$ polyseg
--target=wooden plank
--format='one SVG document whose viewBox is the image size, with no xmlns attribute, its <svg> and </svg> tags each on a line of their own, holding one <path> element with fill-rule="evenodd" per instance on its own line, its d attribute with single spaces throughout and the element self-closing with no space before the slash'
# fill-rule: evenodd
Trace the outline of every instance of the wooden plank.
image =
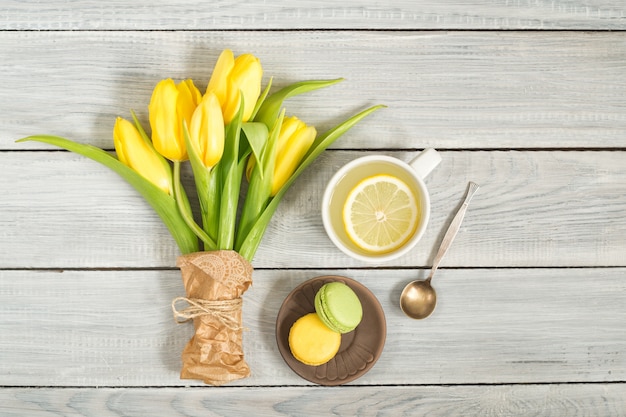
<svg viewBox="0 0 626 417">
<path fill-rule="evenodd" d="M 205 3 L 200 1 L 171 1 L 164 4 L 145 1 L 124 2 L 117 0 L 104 3 L 92 0 L 73 1 L 71 5 L 61 1 L 52 1 L 41 4 L 30 1 L 12 2 L 2 7 L 3 18 L 0 22 L 0 30 L 122 30 L 139 28 L 152 30 L 245 29 L 479 29 L 582 29 L 596 30 L 621 29 L 626 27 L 624 2 L 613 0 L 509 2 L 504 0 L 460 2 L 451 0 L 425 1 L 398 0 L 385 2 L 370 0 L 345 0 L 340 4 L 327 0 L 313 2 L 297 0 L 287 3 L 258 1 Z"/>
<path fill-rule="evenodd" d="M 626 32 L 411 32 L 395 31 L 195 32 L 8 32 L 0 32 L 0 79 L 4 96 L 12 99 L 0 101 L 0 149 L 42 149 L 38 146 L 13 143 L 16 138 L 38 133 L 50 133 L 112 149 L 111 131 L 116 115 L 128 117 L 130 108 L 136 110 L 144 123 L 152 88 L 160 78 L 193 78 L 203 90 L 218 54 L 225 47 L 240 53 L 251 51 L 259 56 L 264 66 L 266 79 L 273 75 L 277 87 L 296 80 L 346 77 L 346 81 L 328 89 L 289 100 L 287 110 L 323 131 L 361 109 L 381 102 L 389 107 L 371 116 L 333 146 L 339 149 L 420 149 L 428 146 L 451 149 L 534 148 L 625 148 L 626 119 L 622 98 L 626 96 Z M 373 62 L 385 62 L 374 68 Z"/>
<path fill-rule="evenodd" d="M 454 210 L 460 203 L 468 181 L 473 180 L 482 186 L 473 201 L 461 231 L 443 264 L 448 267 L 623 266 L 626 241 L 626 170 L 626 153 L 621 151 L 585 152 L 528 151 L 524 152 L 467 152 L 441 151 L 443 162 L 426 180 L 431 193 L 432 217 L 423 239 L 412 253 L 386 266 L 429 266 Z M 139 195 L 114 173 L 83 157 L 65 152 L 0 152 L 0 162 L 5 174 L 0 177 L 0 231 L 0 268 L 70 268 L 173 267 L 179 252 L 164 226 Z M 330 268 L 361 267 L 365 265 L 348 257 L 335 248 L 324 232 L 320 212 L 321 200 L 325 185 L 336 169 L 366 152 L 328 151 L 295 183 L 282 202 L 269 227 L 254 262 L 256 268 Z M 408 162 L 415 152 L 384 152 Z"/>
<path fill-rule="evenodd" d="M 190 416 L 212 415 L 229 416 L 253 415 L 258 416 L 289 415 L 309 416 L 320 415 L 357 416 L 390 415 L 426 415 L 435 417 L 452 415 L 475 416 L 497 415 L 502 416 L 534 415 L 567 416 L 601 415 L 607 417 L 616 417 L 626 415 L 626 384 L 521 385 L 485 386 L 347 387 L 328 389 L 311 389 L 295 387 L 264 388 L 260 387 L 208 389 L 198 388 L 164 388 L 157 391 L 143 388 L 59 389 L 44 389 L 32 390 L 13 388 L 0 390 L 0 412 L 4 415 L 13 416 L 44 417 L 61 415 L 68 416 L 92 416 L 105 417 L 114 416 L 143 417 L 147 415 Z"/>
<path fill-rule="evenodd" d="M 318 275 L 337 274 L 354 278 L 370 288 L 384 308 L 388 331 L 383 355 L 370 371 L 350 385 L 412 385 L 623 382 L 626 376 L 626 284 L 624 268 L 559 269 L 441 269 L 434 281 L 439 297 L 437 309 L 429 319 L 417 321 L 406 318 L 399 309 L 398 298 L 403 286 L 411 280 L 425 277 L 427 271 L 414 269 L 332 270 L 255 270 L 253 287 L 244 295 L 244 352 L 253 374 L 250 378 L 234 382 L 233 386 L 290 386 L 311 385 L 290 370 L 280 356 L 275 339 L 275 320 L 283 300 L 299 283 Z M 192 324 L 175 325 L 170 308 L 171 299 L 184 294 L 178 270 L 20 271 L 0 270 L 0 386 L 78 386 L 143 387 L 202 385 L 193 381 L 179 380 L 180 354 L 192 331 Z"/>
</svg>

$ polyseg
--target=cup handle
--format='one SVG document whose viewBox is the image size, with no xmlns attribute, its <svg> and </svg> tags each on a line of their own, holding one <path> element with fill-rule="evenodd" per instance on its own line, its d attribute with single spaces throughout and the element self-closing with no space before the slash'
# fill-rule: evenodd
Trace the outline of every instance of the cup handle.
<svg viewBox="0 0 626 417">
<path fill-rule="evenodd" d="M 431 148 L 426 148 L 421 152 L 412 160 L 409 163 L 409 164 L 420 178 L 423 179 L 430 174 L 433 169 L 438 166 L 442 159 L 439 153 L 435 149 Z"/>
</svg>

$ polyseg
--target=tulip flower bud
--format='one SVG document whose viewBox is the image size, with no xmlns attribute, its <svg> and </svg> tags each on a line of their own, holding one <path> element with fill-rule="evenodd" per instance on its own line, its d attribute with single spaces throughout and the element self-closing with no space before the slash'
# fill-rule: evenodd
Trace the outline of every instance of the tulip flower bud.
<svg viewBox="0 0 626 417">
<path fill-rule="evenodd" d="M 271 195 L 274 196 L 282 187 L 295 171 L 300 162 L 311 146 L 317 134 L 316 130 L 313 126 L 308 126 L 296 117 L 289 117 L 284 119 L 278 139 L 274 173 Z"/>
<path fill-rule="evenodd" d="M 205 167 L 209 169 L 216 165 L 221 159 L 224 149 L 224 122 L 222 112 L 219 101 L 213 92 L 209 92 L 204 97 L 194 112 L 190 122 L 189 133 L 190 142 L 199 158 Z"/>
<path fill-rule="evenodd" d="M 234 55 L 231 50 L 225 49 L 220 55 L 215 65 L 214 69 L 207 87 L 205 95 L 210 92 L 214 93 L 221 105 L 226 102 L 227 98 L 228 77 L 234 66 Z"/>
<path fill-rule="evenodd" d="M 113 132 L 114 144 L 117 155 L 120 161 L 134 170 L 166 193 L 172 194 L 172 183 L 171 174 L 168 168 L 167 162 L 159 155 L 155 151 L 143 138 L 135 126 L 130 122 L 122 118 L 117 117 Z"/>
<path fill-rule="evenodd" d="M 224 50 L 219 57 L 208 85 L 207 92 L 213 92 L 220 102 L 226 125 L 234 119 L 241 104 L 242 94 L 244 99 L 243 120 L 244 122 L 248 121 L 251 117 L 258 98 L 261 91 L 261 84 L 263 72 L 262 67 L 258 58 L 251 54 L 245 54 L 241 55 L 235 59 L 232 51 L 228 50 Z"/>
<path fill-rule="evenodd" d="M 183 121 L 189 125 L 193 113 L 202 96 L 191 80 L 186 80 L 176 85 L 172 79 L 166 79 L 159 82 L 153 92 L 149 106 L 149 116 L 152 133 L 152 140 L 155 148 L 160 154 L 173 161 L 182 161 L 188 159 L 184 138 Z"/>
</svg>

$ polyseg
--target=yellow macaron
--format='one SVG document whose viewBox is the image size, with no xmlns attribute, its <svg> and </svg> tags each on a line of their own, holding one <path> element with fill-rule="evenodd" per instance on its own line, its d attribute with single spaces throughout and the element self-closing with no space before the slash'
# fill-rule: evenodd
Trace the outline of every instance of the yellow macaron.
<svg viewBox="0 0 626 417">
<path fill-rule="evenodd" d="M 307 365 L 316 366 L 326 363 L 336 355 L 339 349 L 341 342 L 341 334 L 328 328 L 320 319 L 316 313 L 309 313 L 298 319 L 292 326 L 289 333 L 289 346 L 294 357 L 299 361 Z"/>
</svg>

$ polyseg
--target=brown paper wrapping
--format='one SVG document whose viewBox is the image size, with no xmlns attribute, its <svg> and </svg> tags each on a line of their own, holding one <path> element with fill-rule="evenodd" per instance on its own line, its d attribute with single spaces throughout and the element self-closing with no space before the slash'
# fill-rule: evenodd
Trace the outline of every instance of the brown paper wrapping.
<svg viewBox="0 0 626 417">
<path fill-rule="evenodd" d="M 179 313 L 175 306 L 178 299 L 173 302 L 172 307 L 177 318 L 189 319 L 193 318 L 195 333 L 182 352 L 182 362 L 181 379 L 199 379 L 210 385 L 220 385 L 249 376 L 250 370 L 244 359 L 242 340 L 242 326 L 241 295 L 251 286 L 253 269 L 250 263 L 234 251 L 222 250 L 218 251 L 200 252 L 180 256 L 176 264 L 180 268 L 188 302 L 192 306 Z"/>
</svg>

